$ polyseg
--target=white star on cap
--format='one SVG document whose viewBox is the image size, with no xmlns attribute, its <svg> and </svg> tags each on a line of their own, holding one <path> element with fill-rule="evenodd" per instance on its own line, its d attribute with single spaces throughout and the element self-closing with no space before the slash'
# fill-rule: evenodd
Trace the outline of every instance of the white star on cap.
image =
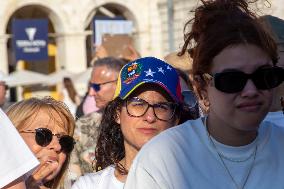
<svg viewBox="0 0 284 189">
<path fill-rule="evenodd" d="M 172 68 L 168 65 L 167 64 L 167 69 L 172 70 Z"/>
<path fill-rule="evenodd" d="M 148 71 L 144 71 L 146 74 L 146 76 L 150 76 L 154 77 L 154 73 L 155 73 L 157 72 L 153 72 L 149 67 L 149 70 Z"/>
<path fill-rule="evenodd" d="M 164 74 L 164 71 L 162 67 L 160 67 L 159 69 L 158 67 L 158 72 L 160 72 Z"/>
</svg>

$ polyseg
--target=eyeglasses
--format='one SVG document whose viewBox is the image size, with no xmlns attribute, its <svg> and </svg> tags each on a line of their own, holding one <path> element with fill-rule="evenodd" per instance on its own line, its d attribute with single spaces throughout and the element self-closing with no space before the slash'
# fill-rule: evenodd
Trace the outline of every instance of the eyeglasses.
<svg viewBox="0 0 284 189">
<path fill-rule="evenodd" d="M 183 100 L 185 104 L 186 104 L 188 108 L 192 108 L 196 106 L 197 102 L 197 99 L 194 93 L 192 92 L 194 91 L 188 90 L 184 90 L 186 91 L 182 91 Z"/>
<path fill-rule="evenodd" d="M 90 83 L 90 87 L 96 91 L 96 92 L 100 91 L 101 87 L 101 85 L 104 85 L 110 83 L 118 81 L 116 80 L 118 79 L 110 81 L 106 82 L 97 84 L 99 83 Z"/>
<path fill-rule="evenodd" d="M 53 134 L 52 131 L 46 128 L 38 128 L 34 130 L 36 131 L 22 131 L 19 133 L 35 133 L 35 140 L 37 144 L 43 147 L 45 147 L 49 145 L 51 143 L 53 136 L 55 136 L 59 139 L 59 143 L 61 146 L 61 151 L 67 154 L 71 153 L 73 149 L 76 142 L 74 141 L 73 137 L 72 137 L 68 135 Z"/>
<path fill-rule="evenodd" d="M 172 119 L 175 113 L 178 104 L 170 102 L 163 102 L 154 104 L 150 104 L 146 101 L 137 97 L 135 97 L 127 99 L 126 104 L 126 108 L 129 115 L 133 117 L 140 117 L 144 115 L 148 111 L 149 107 L 152 107 L 156 118 L 163 121 L 167 121 Z"/>
<path fill-rule="evenodd" d="M 284 79 L 284 69 L 279 67 L 274 66 L 276 67 L 270 67 L 260 68 L 250 74 L 247 74 L 241 71 L 227 71 L 219 73 L 214 74 L 213 76 L 209 74 L 204 74 L 204 76 L 210 79 L 213 78 L 214 80 L 214 84 L 215 88 L 223 92 L 228 93 L 236 93 L 242 91 L 246 84 L 249 78 L 250 79 L 252 80 L 257 89 L 262 90 L 266 90 L 274 88 L 281 84 Z"/>
</svg>

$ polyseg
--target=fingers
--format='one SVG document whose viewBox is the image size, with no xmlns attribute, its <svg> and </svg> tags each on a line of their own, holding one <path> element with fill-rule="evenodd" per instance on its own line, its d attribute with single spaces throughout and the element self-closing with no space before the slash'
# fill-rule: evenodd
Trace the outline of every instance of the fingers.
<svg viewBox="0 0 284 189">
<path fill-rule="evenodd" d="M 40 164 L 33 173 L 30 177 L 32 178 L 30 181 L 35 184 L 39 184 L 43 182 L 44 181 L 46 181 L 47 177 L 57 170 L 57 169 L 59 165 L 55 158 L 58 157 L 55 155 L 57 155 L 56 153 L 48 152 L 42 150 L 37 153 L 36 152 L 36 156 L 41 163 Z"/>
<path fill-rule="evenodd" d="M 47 177 L 53 173 L 57 168 L 58 166 L 58 162 L 46 162 L 42 164 L 40 164 L 40 165 L 36 170 L 28 179 L 26 182 L 29 187 L 27 188 L 31 187 L 31 188 L 37 185 L 40 185 L 45 182 Z"/>
<path fill-rule="evenodd" d="M 40 166 L 38 170 L 36 170 L 36 172 L 32 175 L 34 179 L 34 180 L 39 181 L 41 181 L 46 177 L 52 172 L 51 168 L 48 163 L 44 163 L 44 164 Z"/>
</svg>

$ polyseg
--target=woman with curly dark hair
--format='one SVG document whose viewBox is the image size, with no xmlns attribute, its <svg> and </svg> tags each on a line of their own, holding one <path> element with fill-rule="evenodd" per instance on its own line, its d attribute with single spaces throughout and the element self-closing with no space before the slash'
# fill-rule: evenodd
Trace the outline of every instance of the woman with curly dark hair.
<svg viewBox="0 0 284 189">
<path fill-rule="evenodd" d="M 194 18 L 186 24 L 186 28 L 185 43 L 183 47 L 183 52 L 192 49 L 193 65 L 193 75 L 199 92 L 209 108 L 208 114 L 204 117 L 188 121 L 181 125 L 166 131 L 156 137 L 144 146 L 134 160 L 124 187 L 126 189 L 220 189 L 265 189 L 269 188 L 278 189 L 283 188 L 284 184 L 283 178 L 284 170 L 284 128 L 276 126 L 272 123 L 263 121 L 269 110 L 272 101 L 274 90 L 283 80 L 284 70 L 276 65 L 278 56 L 276 46 L 274 41 L 257 20 L 255 15 L 250 9 L 246 0 L 201 0 L 202 4 L 196 9 Z"/>
<path fill-rule="evenodd" d="M 123 188 L 128 172 L 134 158 L 142 146 L 156 135 L 169 128 L 174 126 L 178 123 L 180 112 L 179 108 L 182 101 L 181 91 L 178 74 L 174 68 L 161 60 L 151 57 L 145 57 L 126 64 L 121 70 L 116 91 L 114 100 L 109 103 L 104 112 L 100 128 L 100 132 L 96 149 L 96 169 L 97 173 L 93 173 L 83 176 L 73 185 L 73 189 L 86 189 L 93 188 L 114 189 Z"/>
</svg>

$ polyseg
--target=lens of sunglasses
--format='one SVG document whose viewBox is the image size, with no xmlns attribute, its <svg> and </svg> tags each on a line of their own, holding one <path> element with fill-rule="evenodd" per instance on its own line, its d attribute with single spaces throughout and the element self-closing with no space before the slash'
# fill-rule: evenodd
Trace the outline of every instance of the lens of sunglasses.
<svg viewBox="0 0 284 189">
<path fill-rule="evenodd" d="M 61 136 L 59 140 L 59 142 L 61 146 L 62 152 L 67 153 L 71 153 L 74 147 L 75 141 L 74 143 L 74 139 L 70 136 L 66 135 L 62 136 Z"/>
<path fill-rule="evenodd" d="M 35 139 L 38 145 L 45 147 L 45 146 L 49 145 L 52 140 L 53 134 L 52 136 L 52 132 L 49 129 L 45 128 L 40 128 L 36 129 L 36 132 Z"/>
<path fill-rule="evenodd" d="M 283 80 L 284 69 L 277 67 L 271 67 L 269 68 L 261 68 L 257 70 L 253 73 L 251 74 L 247 74 L 240 71 L 230 71 L 226 72 L 218 73 L 214 75 L 214 82 L 216 89 L 226 93 L 234 93 L 242 91 L 246 84 L 248 79 L 252 79 L 253 82 L 257 89 L 262 90 L 266 90 L 271 89 L 278 86 Z"/>
<path fill-rule="evenodd" d="M 227 93 L 234 93 L 238 92 L 242 90 L 246 83 L 247 79 L 244 73 L 237 71 L 239 72 L 234 71 L 236 72 L 224 72 L 215 74 L 214 79 L 215 79 L 214 82 L 216 88 L 221 91 Z"/>
<path fill-rule="evenodd" d="M 97 93 L 100 89 L 100 84 L 92 83 L 91 82 L 91 86 Z"/>
<path fill-rule="evenodd" d="M 263 90 L 271 89 L 276 87 L 283 82 L 283 73 L 284 75 L 282 68 L 274 67 L 276 68 L 265 69 L 261 69 L 255 72 L 252 78 L 253 81 L 257 88 Z"/>
</svg>

